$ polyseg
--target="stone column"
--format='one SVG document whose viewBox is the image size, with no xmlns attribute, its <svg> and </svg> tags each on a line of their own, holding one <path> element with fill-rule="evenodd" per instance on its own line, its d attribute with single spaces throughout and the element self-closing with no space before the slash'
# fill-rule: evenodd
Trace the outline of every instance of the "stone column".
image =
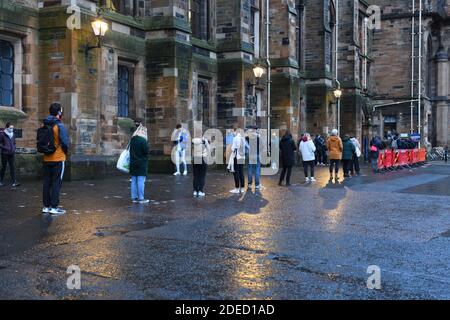
<svg viewBox="0 0 450 320">
<path fill-rule="evenodd" d="M 437 74 L 437 91 L 438 101 L 436 107 L 436 116 L 437 146 L 445 146 L 449 144 L 450 140 L 449 134 L 450 112 L 450 104 L 448 99 L 449 91 L 449 83 L 448 79 L 449 73 L 449 58 L 447 53 L 442 46 L 436 54 Z"/>
</svg>

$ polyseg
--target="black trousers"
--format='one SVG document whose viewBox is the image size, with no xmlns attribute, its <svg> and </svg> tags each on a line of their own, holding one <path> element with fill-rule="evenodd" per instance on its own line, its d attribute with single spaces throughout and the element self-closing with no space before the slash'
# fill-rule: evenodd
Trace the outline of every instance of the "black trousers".
<svg viewBox="0 0 450 320">
<path fill-rule="evenodd" d="M 51 208 L 56 208 L 59 206 L 60 198 L 60 192 L 62 184 L 62 180 L 64 172 L 64 162 L 45 162 L 44 165 L 44 170 L 43 193 L 43 203 L 44 207 Z"/>
<path fill-rule="evenodd" d="M 305 177 L 308 177 L 308 167 L 310 168 L 311 176 L 312 177 L 314 177 L 314 174 L 315 160 L 311 160 L 313 161 L 303 161 L 303 165 Z"/>
<path fill-rule="evenodd" d="M 339 173 L 340 161 L 341 160 L 331 159 L 330 160 L 330 166 L 329 170 L 331 175 L 333 172 L 333 168 L 336 175 Z"/>
<path fill-rule="evenodd" d="M 325 149 L 322 149 L 322 158 L 323 164 L 327 164 L 328 161 L 327 160 L 328 156 L 327 158 L 327 153 Z"/>
<path fill-rule="evenodd" d="M 235 188 L 244 188 L 245 186 L 244 167 L 244 165 L 242 164 L 238 164 L 236 157 L 234 160 L 234 174 L 233 172 L 235 184 Z"/>
<path fill-rule="evenodd" d="M 349 173 L 353 165 L 353 161 L 350 159 L 345 159 L 344 158 L 343 163 L 344 176 L 347 177 L 349 176 Z"/>
<path fill-rule="evenodd" d="M 206 179 L 207 165 L 204 161 L 202 164 L 193 164 L 193 187 L 195 192 L 203 192 L 205 184 Z"/>
<path fill-rule="evenodd" d="M 322 163 L 323 163 L 323 155 L 322 151 L 318 148 L 315 153 L 316 159 L 314 160 L 316 164 L 316 165 Z"/>
<path fill-rule="evenodd" d="M 351 170 L 352 176 L 356 171 L 356 174 L 359 174 L 360 172 L 360 168 L 359 159 L 356 155 L 355 153 L 353 156 L 353 160 L 351 168 L 350 172 Z"/>
<path fill-rule="evenodd" d="M 7 165 L 9 165 L 10 173 L 11 178 L 13 183 L 16 182 L 15 169 L 15 156 L 13 155 L 6 155 L 2 154 L 1 157 L 1 163 L 2 165 L 0 173 L 0 181 L 3 181 L 5 176 L 6 168 L 7 170 Z"/>
<path fill-rule="evenodd" d="M 281 174 L 280 178 L 280 181 L 278 182 L 282 183 L 286 175 L 286 183 L 289 184 L 290 184 L 291 175 L 292 171 L 292 166 L 284 166 L 283 165 Z"/>
</svg>

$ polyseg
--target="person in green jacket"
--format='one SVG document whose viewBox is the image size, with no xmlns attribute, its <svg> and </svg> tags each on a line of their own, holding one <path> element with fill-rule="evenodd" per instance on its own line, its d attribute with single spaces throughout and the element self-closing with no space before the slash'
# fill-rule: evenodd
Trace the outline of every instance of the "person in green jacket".
<svg viewBox="0 0 450 320">
<path fill-rule="evenodd" d="M 343 145 L 343 152 L 342 157 L 343 161 L 344 173 L 344 177 L 346 178 L 350 178 L 349 172 L 350 172 L 352 166 L 353 158 L 354 153 L 355 155 L 356 149 L 354 145 L 350 139 L 349 135 L 345 135 L 342 141 Z"/>
<path fill-rule="evenodd" d="M 149 200 L 144 198 L 145 187 L 145 183 L 147 175 L 148 167 L 148 157 L 149 151 L 147 133 L 147 129 L 141 125 L 136 131 L 133 136 L 130 142 L 130 173 L 132 177 L 131 182 L 131 195 L 133 203 L 149 203 Z"/>
</svg>

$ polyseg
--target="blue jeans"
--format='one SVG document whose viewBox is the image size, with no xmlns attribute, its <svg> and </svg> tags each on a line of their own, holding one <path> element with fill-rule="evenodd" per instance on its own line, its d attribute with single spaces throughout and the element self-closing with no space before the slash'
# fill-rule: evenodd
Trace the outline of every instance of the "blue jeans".
<svg viewBox="0 0 450 320">
<path fill-rule="evenodd" d="M 255 186 L 259 186 L 260 185 L 260 181 L 261 165 L 259 161 L 258 162 L 257 164 L 249 164 L 248 167 L 248 184 L 250 187 L 253 183 L 253 175 L 255 175 Z"/>
<path fill-rule="evenodd" d="M 145 186 L 146 177 L 144 176 L 132 176 L 131 187 L 131 196 L 133 200 L 137 199 L 140 200 L 144 200 L 144 196 Z"/>
<path fill-rule="evenodd" d="M 373 172 L 378 172 L 378 158 L 373 158 L 371 159 L 372 167 Z"/>
</svg>

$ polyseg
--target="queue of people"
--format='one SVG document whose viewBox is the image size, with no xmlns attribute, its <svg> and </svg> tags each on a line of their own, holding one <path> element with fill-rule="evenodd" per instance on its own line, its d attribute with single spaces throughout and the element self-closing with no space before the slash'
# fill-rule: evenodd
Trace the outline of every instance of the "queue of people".
<svg viewBox="0 0 450 320">
<path fill-rule="evenodd" d="M 329 164 L 330 180 L 339 180 L 339 171 L 342 162 L 345 179 L 360 174 L 359 158 L 361 154 L 361 147 L 359 142 L 354 136 L 346 135 L 341 139 L 336 129 L 333 129 L 330 137 L 326 139 L 320 135 L 313 137 L 308 133 L 301 135 L 297 144 L 289 130 L 285 130 L 279 141 L 280 161 L 281 171 L 279 179 L 279 185 L 291 186 L 292 170 L 296 163 L 295 152 L 301 157 L 306 183 L 315 183 L 315 166 Z M 61 190 L 66 161 L 70 147 L 69 135 L 62 122 L 63 110 L 59 103 L 53 103 L 49 109 L 49 115 L 43 122 L 37 133 L 37 151 L 43 154 L 43 214 L 63 215 L 66 211 L 59 207 Z M 245 131 L 238 128 L 233 129 L 228 144 L 228 170 L 233 173 L 235 188 L 229 191 L 234 194 L 240 194 L 253 188 L 253 181 L 255 190 L 261 189 L 261 157 L 268 149 L 262 142 L 258 127 L 250 127 Z M 193 152 L 193 197 L 204 197 L 210 144 L 205 137 L 190 139 L 188 133 L 179 123 L 172 133 L 171 140 L 174 146 L 176 171 L 174 175 L 187 175 L 186 149 L 190 142 Z M 147 129 L 141 124 L 137 124 L 137 128 L 130 141 L 128 148 L 129 173 L 131 177 L 131 199 L 133 203 L 149 203 L 145 197 L 145 183 L 148 171 L 149 151 Z M 8 165 L 13 186 L 18 186 L 15 173 L 15 158 L 16 144 L 14 134 L 14 125 L 7 123 L 4 130 L 0 132 L 0 141 L 1 157 L 0 186 L 4 185 L 4 178 Z M 374 137 L 370 143 L 372 159 L 377 159 L 379 150 L 383 148 L 380 137 Z M 246 186 L 244 171 L 244 164 L 248 169 Z"/>
</svg>

